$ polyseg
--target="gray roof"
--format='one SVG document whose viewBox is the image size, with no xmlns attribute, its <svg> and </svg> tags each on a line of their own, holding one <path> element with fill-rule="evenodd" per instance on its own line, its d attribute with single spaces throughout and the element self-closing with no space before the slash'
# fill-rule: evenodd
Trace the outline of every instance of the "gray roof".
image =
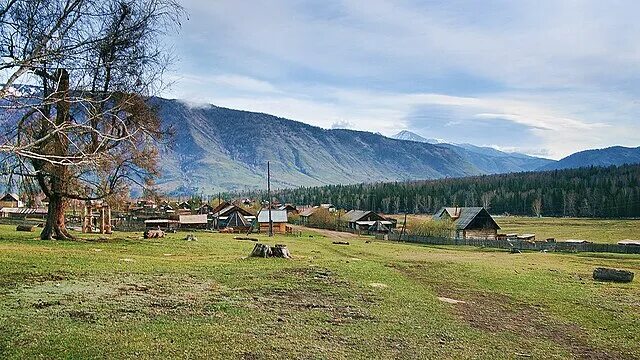
<svg viewBox="0 0 640 360">
<path fill-rule="evenodd" d="M 437 221 L 441 220 L 452 219 L 457 230 L 463 230 L 467 228 L 478 215 L 485 213 L 484 215 L 488 216 L 498 229 L 500 228 L 491 217 L 487 211 L 482 207 L 443 207 L 433 216 L 433 220 Z"/>
<path fill-rule="evenodd" d="M 373 214 L 379 218 L 379 219 L 383 219 L 382 217 L 372 211 L 360 210 L 351 210 L 345 214 L 345 220 L 349 222 L 355 222 L 371 214 Z"/>
<path fill-rule="evenodd" d="M 303 211 L 299 214 L 302 217 L 306 217 L 310 216 L 320 209 L 319 207 L 311 207 L 313 208 L 309 208 Z"/>
<path fill-rule="evenodd" d="M 287 210 L 277 210 L 271 209 L 271 219 L 273 223 L 285 223 L 288 221 Z M 259 223 L 269 223 L 269 209 L 262 209 L 258 214 L 257 218 Z"/>
</svg>

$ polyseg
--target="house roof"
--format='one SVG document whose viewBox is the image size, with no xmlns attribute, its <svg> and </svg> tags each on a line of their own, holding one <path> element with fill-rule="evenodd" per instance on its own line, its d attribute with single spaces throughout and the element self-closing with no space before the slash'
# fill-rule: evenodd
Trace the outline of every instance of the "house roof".
<svg viewBox="0 0 640 360">
<path fill-rule="evenodd" d="M 378 220 L 383 220 L 385 219 L 373 211 L 357 210 L 351 210 L 345 214 L 345 219 L 349 222 L 354 222 L 359 221 L 364 218 L 370 215 L 374 215 L 377 221 Z"/>
<path fill-rule="evenodd" d="M 226 201 L 222 201 L 222 202 L 215 206 L 211 211 L 212 213 L 216 213 L 225 208 L 231 205 L 231 204 Z"/>
<path fill-rule="evenodd" d="M 287 210 L 271 210 L 271 219 L 273 223 L 285 223 L 288 221 Z M 269 209 L 262 209 L 258 214 L 258 223 L 269 223 Z"/>
<path fill-rule="evenodd" d="M 179 216 L 179 220 L 181 224 L 207 224 L 208 222 L 206 213 L 201 215 L 181 215 Z"/>
<path fill-rule="evenodd" d="M 20 201 L 19 197 L 17 194 L 13 193 L 6 193 L 0 200 L 1 201 Z"/>
<path fill-rule="evenodd" d="M 433 216 L 433 220 L 439 220 L 452 219 L 457 230 L 463 230 L 468 228 L 477 217 L 481 215 L 488 217 L 498 230 L 500 228 L 484 207 L 443 207 Z"/>
<path fill-rule="evenodd" d="M 303 211 L 299 214 L 302 217 L 306 217 L 310 216 L 320 209 L 319 207 L 311 207 L 313 208 L 308 208 Z"/>
<path fill-rule="evenodd" d="M 229 205 L 213 213 L 214 216 L 228 216 L 233 212 L 238 212 L 244 216 L 252 216 L 253 214 L 247 210 L 241 207 L 234 205 L 229 204 Z"/>
</svg>

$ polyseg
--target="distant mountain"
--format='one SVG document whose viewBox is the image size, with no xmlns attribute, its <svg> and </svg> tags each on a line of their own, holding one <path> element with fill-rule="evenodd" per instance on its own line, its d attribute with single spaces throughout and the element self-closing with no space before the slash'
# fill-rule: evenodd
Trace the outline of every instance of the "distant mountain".
<svg viewBox="0 0 640 360">
<path fill-rule="evenodd" d="M 391 138 L 410 141 L 420 142 L 432 144 L 436 144 L 440 143 L 440 141 L 436 139 L 428 139 L 421 136 L 413 132 L 406 130 L 402 130 L 396 134 L 391 136 Z"/>
<path fill-rule="evenodd" d="M 619 146 L 609 147 L 609 148 L 589 150 L 578 152 L 564 158 L 556 162 L 548 164 L 540 168 L 542 170 L 552 170 L 576 168 L 594 166 L 608 166 L 613 165 L 636 164 L 640 163 L 640 147 L 632 148 Z"/>
<path fill-rule="evenodd" d="M 448 144 L 437 144 L 393 139 L 374 133 L 340 129 L 329 130 L 265 114 L 222 108 L 211 105 L 193 106 L 181 101 L 156 98 L 151 101 L 156 105 L 163 122 L 175 128 L 175 145 L 163 150 L 161 161 L 162 176 L 158 182 L 162 188 L 175 194 L 210 193 L 225 191 L 258 189 L 266 187 L 266 162 L 271 161 L 272 187 L 276 188 L 369 182 L 425 179 L 534 170 L 550 161 L 536 158 L 525 159 L 503 153 L 496 155 L 477 153 Z"/>
</svg>

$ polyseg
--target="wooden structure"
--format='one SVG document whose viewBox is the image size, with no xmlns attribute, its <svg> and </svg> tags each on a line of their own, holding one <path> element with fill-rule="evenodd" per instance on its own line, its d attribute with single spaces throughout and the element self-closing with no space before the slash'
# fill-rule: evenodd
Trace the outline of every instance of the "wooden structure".
<svg viewBox="0 0 640 360">
<path fill-rule="evenodd" d="M 17 194 L 9 193 L 6 194 L 0 198 L 0 208 L 21 208 L 24 206 L 22 202 Z"/>
<path fill-rule="evenodd" d="M 105 202 L 99 202 L 89 201 L 85 203 L 82 230 L 83 233 L 92 233 L 111 234 L 112 232 L 111 217 L 111 207 Z"/>
<path fill-rule="evenodd" d="M 271 212 L 271 222 L 273 225 L 273 232 L 275 233 L 286 234 L 286 227 L 288 220 L 288 215 L 286 210 L 276 210 L 262 209 L 258 214 L 257 219 L 259 226 L 259 231 L 267 233 L 269 232 L 269 212 Z"/>
<path fill-rule="evenodd" d="M 354 230 L 367 230 L 377 222 L 381 222 L 385 226 L 390 229 L 395 225 L 392 222 L 387 220 L 380 215 L 372 211 L 358 210 L 351 210 L 344 215 L 344 218 L 348 225 L 348 228 Z"/>
<path fill-rule="evenodd" d="M 198 215 L 179 215 L 179 222 L 180 228 L 201 229 L 205 229 L 209 227 L 209 223 L 208 218 L 206 214 L 202 214 Z"/>
<path fill-rule="evenodd" d="M 452 221 L 456 239 L 480 239 L 497 240 L 497 233 L 500 228 L 499 226 L 484 207 L 444 207 L 434 214 L 433 221 Z"/>
</svg>

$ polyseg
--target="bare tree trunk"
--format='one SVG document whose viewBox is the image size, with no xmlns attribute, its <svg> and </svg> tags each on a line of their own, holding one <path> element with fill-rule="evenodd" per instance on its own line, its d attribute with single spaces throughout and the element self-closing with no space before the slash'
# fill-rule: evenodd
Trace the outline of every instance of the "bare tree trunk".
<svg viewBox="0 0 640 360">
<path fill-rule="evenodd" d="M 75 238 L 67 231 L 65 223 L 65 216 L 66 202 L 62 197 L 53 194 L 49 199 L 48 211 L 46 223 L 40 236 L 41 240 L 49 240 L 53 239 L 62 240 L 70 240 Z"/>
</svg>

